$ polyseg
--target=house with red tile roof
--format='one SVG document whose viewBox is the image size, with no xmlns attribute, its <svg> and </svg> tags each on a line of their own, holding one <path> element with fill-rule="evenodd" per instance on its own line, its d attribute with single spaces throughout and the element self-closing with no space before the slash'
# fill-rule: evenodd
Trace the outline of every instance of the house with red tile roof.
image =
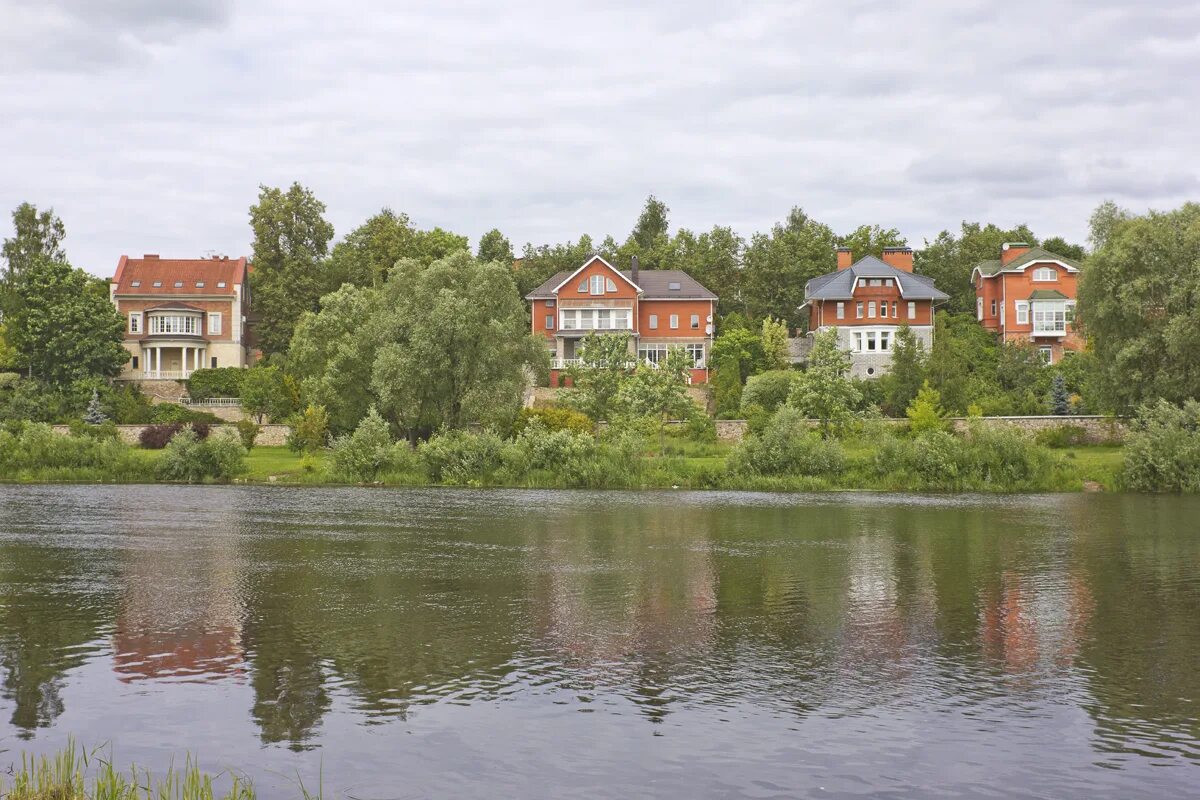
<svg viewBox="0 0 1200 800">
<path fill-rule="evenodd" d="M 559 272 L 526 296 L 532 305 L 533 334 L 544 336 L 552 359 L 551 386 L 560 386 L 560 371 L 578 362 L 580 342 L 590 334 L 626 334 L 630 336 L 630 355 L 655 366 L 673 347 L 684 348 L 692 361 L 691 383 L 703 383 L 708 381 L 708 359 L 713 339 L 717 296 L 685 272 L 676 270 L 640 270 L 636 256 L 632 260 L 630 270 L 620 270 L 597 254 L 572 272 Z"/>
<path fill-rule="evenodd" d="M 246 319 L 250 300 L 247 280 L 250 268 L 245 257 L 234 259 L 224 256 L 195 259 L 166 259 L 152 253 L 137 258 L 122 255 L 110 284 L 110 298 L 125 320 L 125 346 L 131 356 L 118 380 L 181 380 L 199 368 L 246 367 L 252 359 L 247 340 Z"/>
<path fill-rule="evenodd" d="M 1080 264 L 1071 259 L 1025 243 L 1003 243 L 999 259 L 982 262 L 974 267 L 971 278 L 977 292 L 976 315 L 981 325 L 999 336 L 1002 341 L 1030 343 L 1038 348 L 1046 363 L 1058 363 L 1064 355 L 1082 349 L 1084 342 L 1075 327 L 1075 315 L 1077 280 Z"/>
</svg>

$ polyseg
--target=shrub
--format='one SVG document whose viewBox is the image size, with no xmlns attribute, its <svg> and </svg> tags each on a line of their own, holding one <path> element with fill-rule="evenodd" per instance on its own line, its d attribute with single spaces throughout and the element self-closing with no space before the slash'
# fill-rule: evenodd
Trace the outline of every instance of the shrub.
<svg viewBox="0 0 1200 800">
<path fill-rule="evenodd" d="M 181 423 L 168 423 L 170 424 L 146 426 L 139 434 L 139 445 L 145 449 L 163 449 L 179 431 L 186 428 L 191 430 L 200 440 L 208 437 L 211 431 L 210 426 L 204 423 L 185 424 Z"/>
<path fill-rule="evenodd" d="M 513 441 L 505 453 L 506 465 L 521 472 L 528 470 L 570 471 L 577 461 L 585 459 L 592 455 L 596 447 L 595 440 L 588 434 L 564 430 L 549 430 L 536 423 L 527 426 Z"/>
<path fill-rule="evenodd" d="M 548 431 L 564 430 L 590 434 L 594 429 L 594 423 L 590 417 L 579 411 L 561 406 L 548 405 L 522 409 L 518 416 L 514 431 L 519 434 L 529 425 L 535 421 Z"/>
<path fill-rule="evenodd" d="M 151 477 L 149 461 L 140 457 L 132 449 L 114 438 L 84 436 L 80 437 L 66 436 L 54 432 L 49 425 L 42 423 L 24 423 L 19 426 L 6 426 L 0 433 L 0 477 L 8 479 L 55 480 L 101 480 L 122 481 L 145 480 Z"/>
<path fill-rule="evenodd" d="M 318 405 L 309 405 L 302 414 L 294 416 L 291 421 L 292 429 L 287 439 L 287 446 L 295 452 L 300 453 L 314 453 L 326 446 L 329 436 L 329 416 L 324 406 Z"/>
<path fill-rule="evenodd" d="M 744 419 L 748 417 L 748 410 L 755 406 L 772 413 L 787 402 L 788 398 L 797 379 L 802 373 L 791 370 L 772 370 L 749 377 L 741 395 L 741 413 Z"/>
<path fill-rule="evenodd" d="M 1035 435 L 1035 441 L 1042 446 L 1053 448 L 1060 448 L 1077 447 L 1087 444 L 1089 439 L 1088 431 L 1081 426 L 1065 424 L 1039 430 Z"/>
<path fill-rule="evenodd" d="M 748 436 L 734 451 L 730 460 L 730 471 L 741 474 L 776 475 L 831 476 L 843 471 L 845 463 L 844 451 L 838 442 L 824 439 L 813 430 L 801 412 L 793 408 L 784 406 L 769 420 L 760 434 Z"/>
<path fill-rule="evenodd" d="M 234 433 L 225 430 L 216 436 L 201 439 L 191 427 L 179 430 L 168 443 L 158 464 L 157 474 L 160 479 L 193 483 L 207 480 L 227 480 L 243 470 L 246 451 Z"/>
<path fill-rule="evenodd" d="M 1004 426 L 990 426 L 976 421 L 964 438 L 943 430 L 927 430 L 910 439 L 891 437 L 882 443 L 875 455 L 874 466 L 878 476 L 894 476 L 898 484 L 917 489 L 958 490 L 962 489 L 997 490 L 1051 489 L 1060 488 L 1055 472 L 1056 461 L 1046 449 L 1036 444 L 1021 430 Z"/>
<path fill-rule="evenodd" d="M 242 382 L 247 370 L 236 367 L 225 367 L 223 368 L 195 370 L 186 382 L 188 393 L 193 400 L 204 400 L 216 397 L 225 398 L 235 398 L 240 397 Z"/>
<path fill-rule="evenodd" d="M 418 457 L 432 481 L 454 484 L 481 484 L 501 466 L 504 443 L 493 431 L 484 431 L 475 433 L 455 430 L 436 434 L 417 448 Z"/>
<path fill-rule="evenodd" d="M 941 406 L 941 400 L 940 393 L 929 385 L 927 380 L 905 412 L 910 422 L 910 430 L 917 435 L 927 432 L 945 430 L 945 414 Z"/>
<path fill-rule="evenodd" d="M 249 419 L 243 419 L 237 421 L 235 425 L 238 435 L 243 447 L 248 451 L 252 449 L 261 430 L 261 426 Z"/>
<path fill-rule="evenodd" d="M 1156 404 L 1142 406 L 1138 411 L 1131 430 L 1125 440 L 1125 456 L 1123 483 L 1130 490 L 1152 492 L 1200 492 L 1200 402 L 1189 400 L 1180 408 L 1160 399 Z"/>
<path fill-rule="evenodd" d="M 1045 448 L 1035 443 L 1031 437 L 1020 429 L 1003 425 L 988 425 L 980 421 L 972 421 L 966 436 L 966 472 L 974 481 L 991 486 L 1013 489 L 1047 485 L 1055 461 Z"/>
<path fill-rule="evenodd" d="M 374 480 L 380 471 L 389 466 L 395 449 L 388 424 L 372 406 L 368 413 L 360 422 L 352 434 L 339 437 L 334 441 L 332 457 L 334 474 L 341 479 L 364 482 Z"/>
<path fill-rule="evenodd" d="M 224 421 L 212 413 L 195 410 L 175 403 L 160 403 L 151 406 L 150 415 L 150 421 L 157 424 L 174 423 L 189 423 L 220 424 Z"/>
</svg>

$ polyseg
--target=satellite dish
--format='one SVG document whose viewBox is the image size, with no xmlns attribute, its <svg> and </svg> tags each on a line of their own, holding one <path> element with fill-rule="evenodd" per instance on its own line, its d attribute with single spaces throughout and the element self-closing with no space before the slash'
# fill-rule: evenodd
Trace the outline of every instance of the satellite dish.
<svg viewBox="0 0 1200 800">
<path fill-rule="evenodd" d="M 712 323 L 713 319 L 712 315 L 708 315 L 705 322 Z"/>
<path fill-rule="evenodd" d="M 709 325 L 706 325 L 705 331 L 707 335 L 711 335 L 713 331 L 713 327 L 710 323 Z"/>
</svg>

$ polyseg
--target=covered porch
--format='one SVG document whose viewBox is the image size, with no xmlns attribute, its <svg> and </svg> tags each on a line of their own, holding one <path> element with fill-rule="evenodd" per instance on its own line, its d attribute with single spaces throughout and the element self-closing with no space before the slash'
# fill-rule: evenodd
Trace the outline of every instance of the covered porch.
<svg viewBox="0 0 1200 800">
<path fill-rule="evenodd" d="M 196 370 L 204 368 L 208 365 L 207 342 L 177 343 L 166 342 L 160 343 L 142 343 L 140 363 L 141 367 L 141 378 L 146 379 L 186 379 Z"/>
</svg>

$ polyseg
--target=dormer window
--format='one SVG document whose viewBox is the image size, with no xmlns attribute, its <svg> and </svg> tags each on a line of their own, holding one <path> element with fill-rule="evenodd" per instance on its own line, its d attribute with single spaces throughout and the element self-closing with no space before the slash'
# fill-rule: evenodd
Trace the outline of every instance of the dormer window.
<svg viewBox="0 0 1200 800">
<path fill-rule="evenodd" d="M 225 281 L 221 281 L 217 283 L 217 288 L 226 288 L 226 283 Z"/>
<path fill-rule="evenodd" d="M 605 278 L 601 275 L 595 275 L 590 278 L 590 295 L 603 295 L 605 291 Z"/>
<path fill-rule="evenodd" d="M 136 288 L 140 287 L 141 283 L 140 280 L 135 280 L 131 282 L 131 287 Z"/>
<path fill-rule="evenodd" d="M 183 286 L 183 281 L 175 281 L 174 284 L 174 288 L 182 288 Z"/>
<path fill-rule="evenodd" d="M 681 291 L 681 284 L 678 282 L 669 282 L 668 287 L 668 291 Z"/>
<path fill-rule="evenodd" d="M 1054 282 L 1057 278 L 1056 271 L 1051 267 L 1038 267 L 1033 274 L 1033 280 L 1039 282 Z"/>
<path fill-rule="evenodd" d="M 204 288 L 205 286 L 205 282 L 203 281 L 197 281 L 195 284 L 196 288 Z"/>
<path fill-rule="evenodd" d="M 160 281 L 154 281 L 152 285 L 155 288 L 161 288 L 162 286 L 162 282 Z"/>
</svg>

